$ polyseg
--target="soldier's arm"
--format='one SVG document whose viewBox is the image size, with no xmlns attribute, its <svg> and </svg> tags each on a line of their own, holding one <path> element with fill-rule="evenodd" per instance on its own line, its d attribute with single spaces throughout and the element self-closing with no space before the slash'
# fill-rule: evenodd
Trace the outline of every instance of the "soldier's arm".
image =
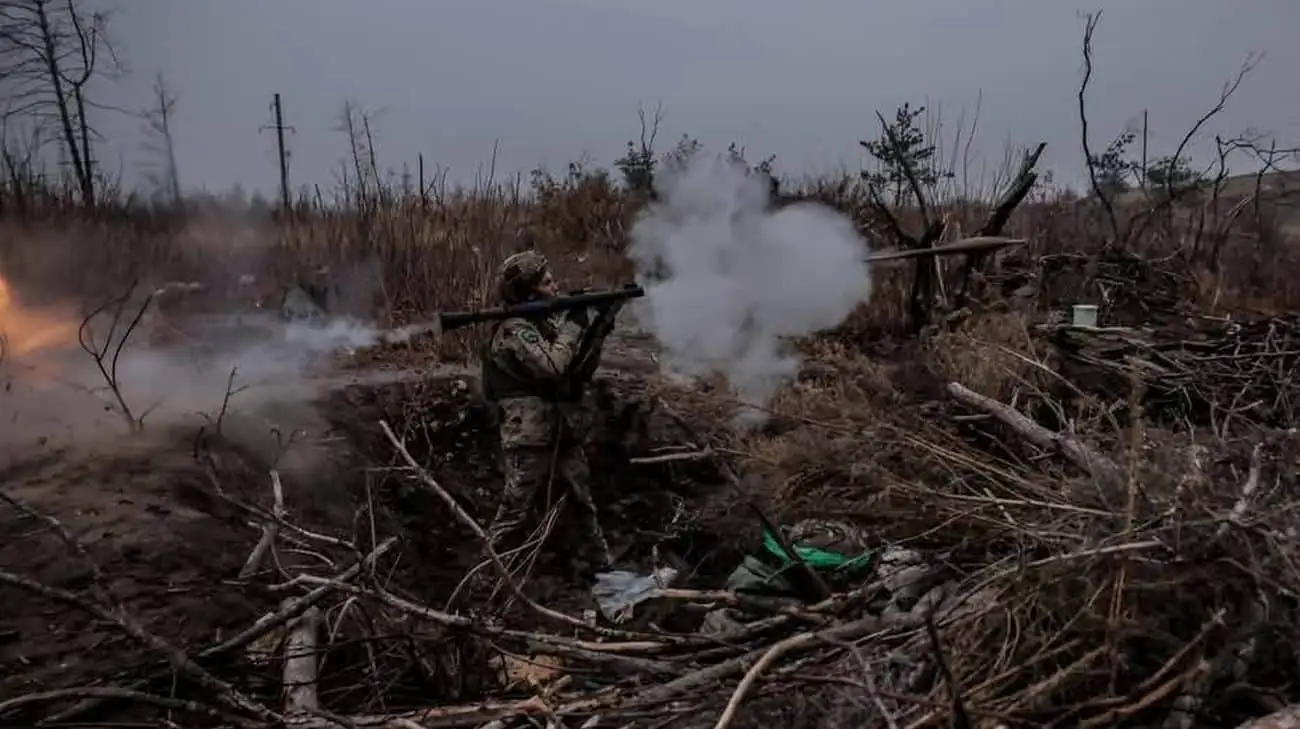
<svg viewBox="0 0 1300 729">
<path fill-rule="evenodd" d="M 557 379 L 565 375 L 575 355 L 576 345 L 582 333 L 582 328 L 568 321 L 560 323 L 558 336 L 553 340 L 545 339 L 534 324 L 525 320 L 507 322 L 499 333 L 500 338 L 497 346 L 506 352 L 529 374 L 540 379 L 549 380 Z"/>
<path fill-rule="evenodd" d="M 624 302 L 620 301 L 598 309 L 589 327 L 593 330 L 590 336 L 591 347 L 594 356 L 598 357 L 606 341 L 613 331 L 617 317 L 623 306 Z"/>
</svg>

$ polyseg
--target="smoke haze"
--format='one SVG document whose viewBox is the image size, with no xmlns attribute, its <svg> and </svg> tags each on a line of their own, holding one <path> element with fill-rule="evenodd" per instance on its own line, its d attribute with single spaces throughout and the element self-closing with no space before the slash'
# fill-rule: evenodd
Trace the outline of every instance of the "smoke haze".
<svg viewBox="0 0 1300 729">
<path fill-rule="evenodd" d="M 133 416 L 144 420 L 145 427 L 192 422 L 199 424 L 221 412 L 230 386 L 229 410 L 251 414 L 280 403 L 312 400 L 321 382 L 312 377 L 313 368 L 341 349 L 367 347 L 379 342 L 381 331 L 360 320 L 337 318 L 322 323 L 284 322 L 271 311 L 253 315 L 208 316 L 202 324 L 199 341 L 186 341 L 166 346 L 150 346 L 151 320 L 144 320 L 122 348 L 114 379 Z M 99 371 L 93 357 L 75 343 L 21 357 L 10 355 L 0 364 L 5 390 L 0 396 L 0 406 L 5 416 L 0 424 L 0 465 L 34 443 L 52 446 L 99 441 L 126 431 L 126 422 L 105 376 Z M 119 323 L 111 345 L 106 336 L 111 316 L 103 315 L 91 347 L 108 353 L 102 364 L 112 372 L 112 354 L 127 323 Z M 128 323 L 134 311 L 124 313 Z"/>
<path fill-rule="evenodd" d="M 641 316 L 664 346 L 667 365 L 685 374 L 724 373 L 744 403 L 761 406 L 767 404 L 781 383 L 797 373 L 801 360 L 787 345 L 787 339 L 835 326 L 871 293 L 867 256 L 869 252 L 848 218 L 825 206 L 808 201 L 770 210 L 768 181 L 719 155 L 694 154 L 684 167 L 664 171 L 655 182 L 660 200 L 647 209 L 632 228 L 630 252 L 647 293 Z"/>
</svg>

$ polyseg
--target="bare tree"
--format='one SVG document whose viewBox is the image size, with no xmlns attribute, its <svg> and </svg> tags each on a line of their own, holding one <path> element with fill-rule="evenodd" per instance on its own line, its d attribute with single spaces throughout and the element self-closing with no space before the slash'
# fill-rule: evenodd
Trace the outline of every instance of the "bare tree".
<svg viewBox="0 0 1300 729">
<path fill-rule="evenodd" d="M 95 204 L 96 174 L 92 141 L 101 141 L 90 120 L 90 110 L 105 108 L 92 101 L 91 84 L 99 75 L 121 70 L 108 35 L 108 14 L 98 11 L 86 13 L 74 0 L 6 0 L 0 7 L 0 85 L 9 101 L 0 112 L 3 116 L 30 115 L 41 124 L 54 124 L 62 154 L 71 166 L 74 179 L 84 204 Z"/>
<path fill-rule="evenodd" d="M 940 214 L 934 198 L 936 180 L 923 177 L 920 164 L 929 161 L 937 145 L 930 145 L 927 133 L 913 127 L 914 114 L 904 108 L 891 124 L 879 111 L 875 114 L 882 130 L 879 143 L 859 142 L 861 146 L 878 159 L 888 159 L 895 173 L 912 195 L 920 221 L 919 230 L 908 231 L 885 197 L 880 183 L 894 181 L 864 170 L 861 174 L 873 206 L 885 229 L 903 249 L 915 252 L 933 251 L 948 227 L 950 216 Z M 916 270 L 909 303 L 909 313 L 913 330 L 918 332 L 935 322 L 934 314 L 965 306 L 972 294 L 972 280 L 983 265 L 988 253 L 973 250 L 966 255 L 967 261 L 959 289 L 951 296 L 944 288 L 944 280 L 938 256 L 933 253 L 917 253 Z M 994 202 L 987 216 L 974 234 L 979 238 L 1000 237 L 1011 216 L 1038 182 L 1037 164 L 1046 146 L 1044 141 L 1025 151 L 1018 169 Z"/>
<path fill-rule="evenodd" d="M 1101 203 L 1110 227 L 1111 237 L 1106 244 L 1107 248 L 1120 244 L 1121 235 L 1119 222 L 1110 194 L 1103 186 L 1096 160 L 1102 159 L 1094 154 L 1089 142 L 1089 125 L 1086 110 L 1086 92 L 1093 73 L 1093 37 L 1102 14 L 1098 12 L 1085 15 L 1085 26 L 1082 47 L 1084 70 L 1083 77 L 1077 92 L 1077 101 L 1079 113 L 1082 149 L 1088 172 L 1091 189 Z"/>
<path fill-rule="evenodd" d="M 657 162 L 655 151 L 655 144 L 661 123 L 664 117 L 662 102 L 658 102 L 651 112 L 642 104 L 638 104 L 637 111 L 640 127 L 639 142 L 628 141 L 626 153 L 614 163 L 622 174 L 629 189 L 654 194 L 653 185 Z"/>
<path fill-rule="evenodd" d="M 162 170 L 149 175 L 155 187 L 166 194 L 173 205 L 179 208 L 183 204 L 176 158 L 172 126 L 176 105 L 176 97 L 171 92 L 163 74 L 159 73 L 154 81 L 152 106 L 144 111 L 142 115 L 146 123 L 147 140 L 144 145 L 149 152 L 161 158 Z"/>
<path fill-rule="evenodd" d="M 1248 55 L 1232 78 L 1223 84 L 1216 102 L 1196 119 L 1181 138 L 1173 154 L 1153 162 L 1147 158 L 1147 114 L 1143 114 L 1142 154 L 1139 161 L 1128 160 L 1124 155 L 1133 135 L 1120 135 L 1102 155 L 1095 155 L 1089 143 L 1089 125 L 1085 97 L 1093 73 L 1094 59 L 1093 38 L 1102 13 L 1098 12 L 1086 14 L 1082 44 L 1083 74 L 1077 93 L 1082 148 L 1089 176 L 1091 191 L 1101 204 L 1110 228 L 1110 236 L 1104 245 L 1108 251 L 1122 251 L 1159 221 L 1164 224 L 1167 233 L 1173 228 L 1177 204 L 1202 193 L 1210 170 L 1199 172 L 1192 168 L 1186 152 L 1192 141 L 1210 121 L 1225 110 L 1231 98 L 1263 57 L 1254 53 Z M 1147 203 L 1142 210 L 1130 210 L 1116 204 L 1114 185 L 1107 184 L 1116 170 L 1126 174 L 1135 170 Z M 1227 178 L 1227 169 L 1220 164 L 1219 183 Z M 1151 194 L 1152 183 L 1158 188 L 1156 196 Z M 1121 225 L 1121 211 L 1127 220 Z"/>
<path fill-rule="evenodd" d="M 368 202 L 376 201 L 382 197 L 385 192 L 381 175 L 378 168 L 376 151 L 371 126 L 372 112 L 353 101 L 346 101 L 343 105 L 335 131 L 343 132 L 348 137 L 351 169 L 344 167 L 345 183 L 350 176 L 355 185 L 355 202 L 361 207 L 366 207 Z"/>
</svg>

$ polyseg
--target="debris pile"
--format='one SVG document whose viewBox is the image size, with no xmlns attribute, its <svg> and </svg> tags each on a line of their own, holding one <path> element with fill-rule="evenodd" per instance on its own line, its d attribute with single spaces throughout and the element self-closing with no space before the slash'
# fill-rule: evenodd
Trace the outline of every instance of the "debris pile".
<svg viewBox="0 0 1300 729">
<path fill-rule="evenodd" d="M 1232 421 L 1281 428 L 1292 427 L 1300 400 L 1300 384 L 1291 376 L 1300 360 L 1300 316 L 1290 314 L 1247 321 L 1201 317 L 1189 318 L 1181 326 L 1117 327 L 1098 329 L 1055 327 L 1050 335 L 1062 364 L 1072 381 L 1087 383 L 1090 391 L 1121 398 L 1136 385 L 1145 389 L 1145 404 L 1152 417 L 1168 422 L 1187 421 L 1199 426 L 1222 428 Z"/>
</svg>

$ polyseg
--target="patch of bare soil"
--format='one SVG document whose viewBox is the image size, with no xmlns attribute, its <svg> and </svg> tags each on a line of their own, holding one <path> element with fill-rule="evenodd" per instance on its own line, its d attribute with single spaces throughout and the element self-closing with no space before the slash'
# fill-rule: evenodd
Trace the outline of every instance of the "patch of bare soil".
<svg viewBox="0 0 1300 729">
<path fill-rule="evenodd" d="M 242 524 L 238 514 L 209 495 L 213 486 L 178 434 L 117 443 L 113 449 L 53 452 L 8 468 L 0 477 L 7 498 L 38 514 L 58 519 L 97 567 L 74 553 L 42 519 L 8 506 L 0 506 L 0 569 L 81 596 L 102 588 L 151 633 L 180 646 L 205 643 L 256 618 L 266 601 L 223 583 L 237 572 L 247 554 L 251 530 Z M 99 684 L 121 675 L 149 675 L 157 672 L 161 657 L 144 649 L 115 626 L 69 604 L 37 596 L 19 587 L 4 584 L 0 589 L 0 696 L 16 696 L 31 691 Z M 102 571 L 103 580 L 94 579 L 95 569 Z"/>
<path fill-rule="evenodd" d="M 237 677 L 242 691 L 278 691 L 274 671 L 265 676 L 243 655 L 248 644 L 213 649 L 276 607 L 282 597 L 266 589 L 267 569 L 240 579 L 240 572 L 258 538 L 263 509 L 271 506 L 270 470 L 278 469 L 294 522 L 323 533 L 348 535 L 354 510 L 352 485 L 336 467 L 349 462 L 349 446 L 330 433 L 306 387 L 278 401 L 260 397 L 252 408 L 224 413 L 219 424 L 195 416 L 189 424 L 148 426 L 139 434 L 114 434 L 122 423 L 113 420 L 97 437 L 35 442 L 23 453 L 14 438 L 0 474 L 0 572 L 0 640 L 0 700 L 41 691 L 116 685 L 170 695 L 173 675 L 160 651 L 145 648 L 115 621 L 93 613 L 96 606 L 128 615 L 145 631 L 185 652 L 217 676 Z M 31 719 L 54 716 L 74 702 L 41 703 L 16 716 Z M 31 581 L 60 594 L 41 596 L 19 580 Z M 294 555 L 278 554 L 276 564 L 293 566 Z"/>
<path fill-rule="evenodd" d="M 479 522 L 485 525 L 495 510 L 501 487 L 490 424 L 471 377 L 445 373 L 408 379 L 377 377 L 326 389 L 318 400 L 261 404 L 255 412 L 229 412 L 219 428 L 146 429 L 142 435 L 79 449 L 48 450 L 14 462 L 0 477 L 8 503 L 0 509 L 0 579 L 0 683 L 0 721 L 33 723 L 59 716 L 79 703 L 75 697 L 6 707 L 4 698 L 52 690 L 115 686 L 166 696 L 210 698 L 194 676 L 175 672 L 160 651 L 144 647 L 111 618 L 118 608 L 142 629 L 184 652 L 203 671 L 269 706 L 279 705 L 279 658 L 287 620 L 251 640 L 230 640 L 279 608 L 283 598 L 302 593 L 273 587 L 303 572 L 327 576 L 357 562 L 341 544 L 354 544 L 363 552 L 394 536 L 397 544 L 384 560 L 388 590 L 441 609 L 484 554 L 474 535 L 435 494 L 409 477 L 379 425 L 382 420 L 398 430 L 412 456 Z M 699 579 L 717 584 L 738 559 L 737 537 L 718 532 L 752 527 L 710 465 L 687 460 L 629 466 L 628 458 L 655 454 L 657 445 L 683 441 L 671 418 L 655 410 L 640 378 L 607 371 L 597 381 L 591 404 L 596 415 L 589 450 L 596 492 L 611 544 L 628 570 L 650 565 L 652 554 L 694 571 Z M 480 699 L 503 689 L 499 653 L 463 634 L 424 635 L 421 651 L 412 650 L 408 630 L 373 616 L 352 615 L 336 604 L 325 617 L 332 622 L 330 659 L 320 672 L 321 702 L 362 711 Z M 575 615 L 592 606 L 587 584 L 571 567 L 569 554 L 583 547 L 563 517 L 526 588 L 531 598 Z M 271 468 L 281 475 L 286 510 L 280 546 L 257 570 L 239 578 L 263 525 L 272 521 Z M 119 721 L 158 716 L 156 708 L 132 701 L 101 701 L 75 712 L 76 721 Z M 86 555 L 82 556 L 41 515 L 57 520 Z M 377 620 L 364 640 L 349 626 L 354 620 Z M 62 593 L 40 595 L 13 577 Z M 91 605 L 108 606 L 109 614 L 95 615 Z M 381 697 L 372 681 L 387 681 Z M 396 635 L 389 643 L 372 633 Z"/>
</svg>

